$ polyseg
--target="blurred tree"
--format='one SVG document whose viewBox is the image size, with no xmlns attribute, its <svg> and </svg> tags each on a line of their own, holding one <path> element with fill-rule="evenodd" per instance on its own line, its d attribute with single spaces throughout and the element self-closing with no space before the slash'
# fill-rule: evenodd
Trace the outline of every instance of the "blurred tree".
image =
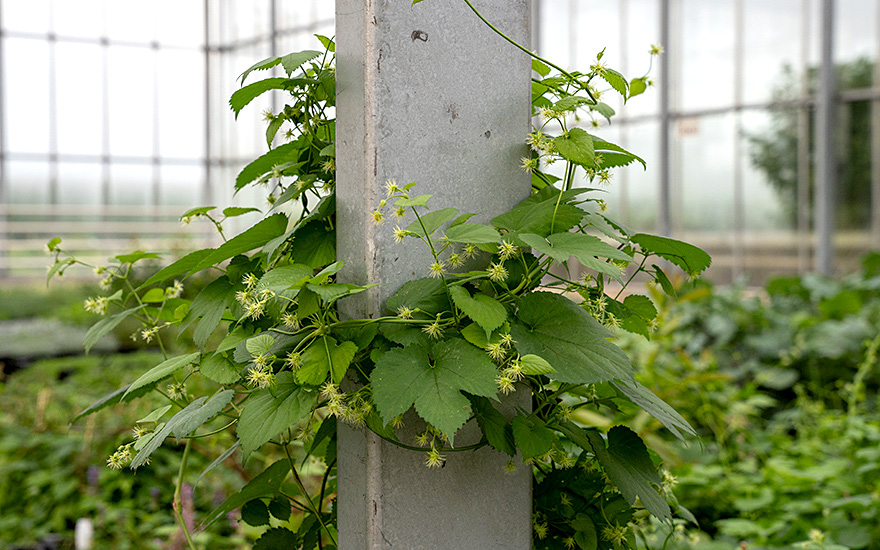
<svg viewBox="0 0 880 550">
<path fill-rule="evenodd" d="M 871 142 L 870 101 L 839 103 L 834 137 L 837 145 L 837 226 L 843 228 L 864 228 L 869 224 L 871 208 Z M 765 174 L 770 184 L 776 191 L 785 205 L 792 224 L 796 224 L 797 208 L 797 175 L 798 109 L 781 108 L 770 111 L 771 123 L 768 131 L 745 134 L 750 146 L 750 158 L 753 165 Z M 871 88 L 874 65 L 870 59 L 861 58 L 837 66 L 838 89 Z M 774 100 L 783 101 L 798 98 L 801 79 L 791 66 L 786 65 L 772 94 Z M 818 71 L 815 67 L 808 70 L 808 89 L 811 96 L 816 92 Z M 813 148 L 814 113 L 810 111 L 809 130 L 810 152 Z M 810 203 L 812 204 L 813 166 L 810 170 Z M 812 219 L 812 208 L 809 213 Z"/>
</svg>

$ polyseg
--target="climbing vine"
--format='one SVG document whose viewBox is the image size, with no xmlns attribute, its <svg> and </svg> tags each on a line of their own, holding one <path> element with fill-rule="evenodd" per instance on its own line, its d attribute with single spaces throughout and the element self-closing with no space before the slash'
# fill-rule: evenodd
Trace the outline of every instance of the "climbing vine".
<svg viewBox="0 0 880 550">
<path fill-rule="evenodd" d="M 80 413 L 75 420 L 118 402 L 130 402 L 150 392 L 162 393 L 168 404 L 147 413 L 136 428 L 134 437 L 107 460 L 110 467 L 147 467 L 151 454 L 170 438 L 185 442 L 173 503 L 191 548 L 196 545 L 179 512 L 180 491 L 192 440 L 234 432 L 234 442 L 199 477 L 237 454 L 246 463 L 258 454 L 267 467 L 200 522 L 203 528 L 239 507 L 245 523 L 269 526 L 254 548 L 335 548 L 335 440 L 338 421 L 372 431 L 391 444 L 423 453 L 426 468 L 441 467 L 450 454 L 487 446 L 509 456 L 508 468 L 532 468 L 535 476 L 534 539 L 535 548 L 610 548 L 635 546 L 631 522 L 643 510 L 665 521 L 678 511 L 644 443 L 631 428 L 617 425 L 606 431 L 584 423 L 582 412 L 614 409 L 622 401 L 634 403 L 682 439 L 694 432 L 687 422 L 636 379 L 628 356 L 612 342 L 614 331 L 623 330 L 649 337 L 657 314 L 651 299 L 627 290 L 633 278 L 642 273 L 668 293 L 675 292 L 661 264 L 674 265 L 694 277 L 709 266 L 710 257 L 696 247 L 669 238 L 632 232 L 608 216 L 602 194 L 615 168 L 646 161 L 619 146 L 589 133 L 588 128 L 616 113 L 602 98 L 615 93 L 627 101 L 647 90 L 647 75 L 629 80 L 604 64 L 602 52 L 587 72 L 567 72 L 537 57 L 533 61 L 533 109 L 540 122 L 525 139 L 531 149 L 521 166 L 532 175 L 532 195 L 486 224 L 470 222 L 471 214 L 437 204 L 414 183 L 387 181 L 387 194 L 372 217 L 394 236 L 397 246 L 424 246 L 432 255 L 423 277 L 404 284 L 385 303 L 385 316 L 371 319 L 342 319 L 336 303 L 371 287 L 340 278 L 335 246 L 335 44 L 329 37 L 317 36 L 324 47 L 266 59 L 245 70 L 229 103 L 236 116 L 258 96 L 274 90 L 288 94 L 282 110 L 265 113 L 268 151 L 238 173 L 234 188 L 262 187 L 269 203 L 260 221 L 228 239 L 223 223 L 257 208 L 201 206 L 183 213 L 182 222 L 204 220 L 216 227 L 223 244 L 190 252 L 139 281 L 137 265 L 160 255 L 141 251 L 116 256 L 108 266 L 93 266 L 117 292 L 88 300 L 86 308 L 104 317 L 87 333 L 86 350 L 125 320 L 134 317 L 144 325 L 135 337 L 160 345 L 186 330 L 192 333 L 193 351 L 173 356 Z M 55 257 L 49 278 L 82 261 L 68 254 L 55 238 L 48 244 Z M 517 391 L 531 394 L 532 407 L 503 414 L 498 399 Z M 456 445 L 456 432 L 469 421 L 476 421 L 483 437 L 474 445 Z M 412 441 L 399 435 L 411 409 L 425 423 Z M 180 297 L 184 285 L 201 277 L 208 282 L 192 301 Z M 198 397 L 189 393 L 195 376 L 215 388 Z M 250 82 L 248 77 L 280 66 L 284 74 Z"/>
</svg>

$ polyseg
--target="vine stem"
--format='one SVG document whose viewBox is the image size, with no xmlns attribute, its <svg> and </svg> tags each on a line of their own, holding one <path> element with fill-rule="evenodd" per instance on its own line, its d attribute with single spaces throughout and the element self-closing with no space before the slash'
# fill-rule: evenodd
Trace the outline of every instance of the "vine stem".
<svg viewBox="0 0 880 550">
<path fill-rule="evenodd" d="M 581 83 L 574 76 L 557 65 L 529 50 L 514 40 L 509 37 L 487 20 L 473 5 L 469 0 L 463 0 L 475 15 L 493 31 L 505 40 L 531 57 L 557 70 L 571 81 Z M 591 100 L 595 103 L 596 99 L 587 87 L 583 86 L 578 86 L 588 94 Z"/>
<path fill-rule="evenodd" d="M 335 547 L 337 545 L 337 541 L 324 522 L 319 511 L 315 506 L 296 470 L 295 463 L 291 455 L 287 444 L 285 443 L 281 445 L 283 447 L 288 460 L 291 466 L 291 471 L 294 477 L 296 483 L 299 489 L 306 500 L 307 506 L 327 533 Z"/>
<path fill-rule="evenodd" d="M 185 445 L 184 453 L 181 462 L 176 482 L 172 506 L 182 529 L 190 550 L 197 550 L 182 514 L 181 495 L 181 490 L 183 477 L 188 460 L 192 444 L 192 440 L 188 439 Z"/>
</svg>

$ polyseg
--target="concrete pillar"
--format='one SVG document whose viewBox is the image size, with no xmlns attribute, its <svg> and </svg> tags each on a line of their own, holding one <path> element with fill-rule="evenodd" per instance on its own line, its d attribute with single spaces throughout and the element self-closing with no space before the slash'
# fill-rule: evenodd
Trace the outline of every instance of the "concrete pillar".
<svg viewBox="0 0 880 550">
<path fill-rule="evenodd" d="M 473 221 L 485 221 L 515 205 L 529 194 L 529 177 L 517 166 L 527 151 L 523 141 L 529 129 L 530 59 L 481 23 L 462 0 L 426 0 L 411 7 L 410 0 L 337 0 L 337 163 L 338 257 L 345 260 L 344 280 L 383 285 L 340 303 L 345 316 L 370 317 L 381 314 L 384 300 L 405 281 L 426 276 L 431 256 L 414 241 L 393 243 L 393 222 L 375 226 L 371 215 L 385 195 L 384 184 L 390 178 L 401 184 L 417 181 L 416 194 L 435 194 L 430 203 L 435 209 L 451 206 L 479 214 Z M 426 469 L 423 454 L 387 444 L 369 431 L 339 427 L 338 496 L 339 548 L 346 550 L 408 549 L 526 549 L 531 547 L 531 474 L 527 466 L 505 475 L 506 456 L 485 447 L 476 452 L 448 453 L 444 468 Z M 473 0 L 477 9 L 518 43 L 529 44 L 530 0 Z M 455 440 L 458 446 L 472 442 L 476 426 L 466 426 Z"/>
</svg>

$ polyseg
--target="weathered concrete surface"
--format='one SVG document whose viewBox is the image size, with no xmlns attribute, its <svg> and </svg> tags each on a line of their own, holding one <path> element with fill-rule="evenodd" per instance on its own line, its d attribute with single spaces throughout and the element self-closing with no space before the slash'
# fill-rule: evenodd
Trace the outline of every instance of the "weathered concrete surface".
<svg viewBox="0 0 880 550">
<path fill-rule="evenodd" d="M 394 179 L 400 184 L 417 181 L 416 194 L 435 194 L 429 205 L 436 209 L 451 206 L 479 215 L 472 221 L 485 221 L 515 205 L 529 194 L 529 177 L 518 168 L 520 158 L 528 153 L 523 141 L 529 129 L 530 58 L 493 33 L 459 0 L 426 0 L 410 8 L 410 0 L 337 0 L 337 137 L 338 256 L 346 261 L 344 280 L 384 285 L 342 302 L 343 314 L 362 317 L 381 315 L 383 301 L 405 281 L 426 276 L 431 255 L 412 240 L 403 245 L 393 243 L 393 221 L 376 227 L 371 215 L 385 195 L 385 180 Z M 339 432 L 339 546 L 340 550 L 418 549 L 525 549 L 531 547 L 531 476 L 527 466 L 505 475 L 506 456 L 486 448 L 476 452 L 450 453 L 443 469 L 426 469 L 423 454 L 386 444 L 369 432 L 342 427 Z M 477 8 L 512 39 L 529 45 L 529 0 L 474 0 Z M 462 432 L 455 443 L 465 444 L 468 434 Z"/>
</svg>

